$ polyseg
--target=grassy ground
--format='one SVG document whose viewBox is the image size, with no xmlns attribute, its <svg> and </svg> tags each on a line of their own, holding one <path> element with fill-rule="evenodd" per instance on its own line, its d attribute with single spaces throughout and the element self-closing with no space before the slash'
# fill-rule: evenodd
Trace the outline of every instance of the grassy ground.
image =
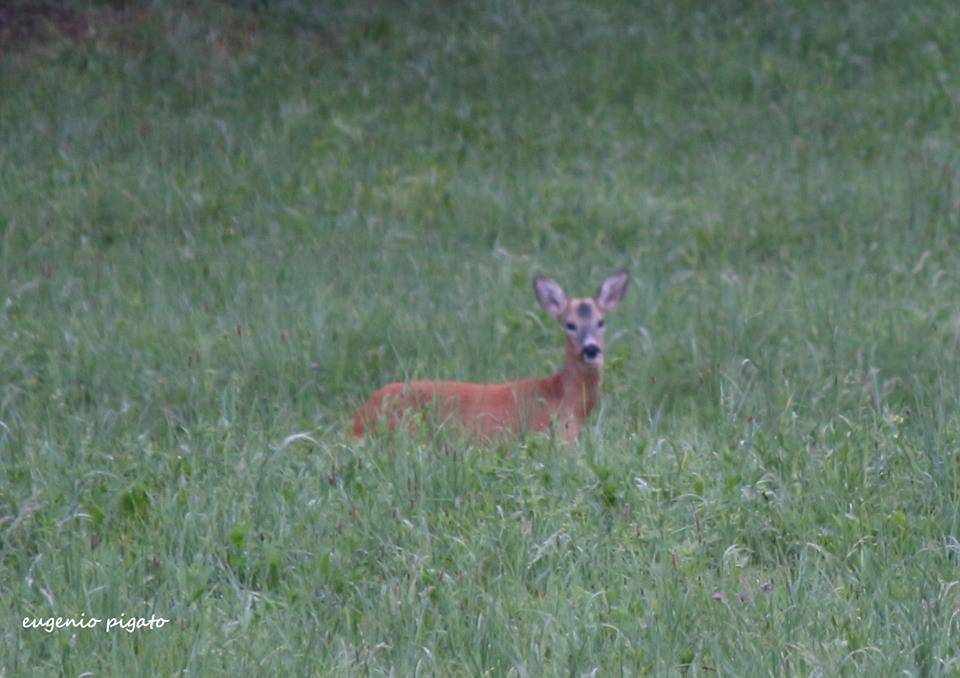
<svg viewBox="0 0 960 678">
<path fill-rule="evenodd" d="M 960 670 L 960 301 L 960 11 L 953 2 L 505 2 L 476 3 L 156 3 L 140 6 L 76 5 L 67 36 L 48 28 L 8 34 L 0 58 L 0 674 L 373 674 L 956 675 Z M 622 265 L 634 272 L 634 284 L 610 325 L 603 405 L 575 450 L 538 436 L 485 448 L 430 431 L 357 443 L 346 434 L 348 414 L 380 383 L 411 377 L 491 381 L 549 372 L 562 362 L 560 329 L 535 305 L 529 278 L 545 272 L 581 296 Z M 31 630 L 22 619 L 103 618 L 96 629 Z M 155 616 L 171 620 L 163 629 L 106 632 L 106 619 Z"/>
</svg>

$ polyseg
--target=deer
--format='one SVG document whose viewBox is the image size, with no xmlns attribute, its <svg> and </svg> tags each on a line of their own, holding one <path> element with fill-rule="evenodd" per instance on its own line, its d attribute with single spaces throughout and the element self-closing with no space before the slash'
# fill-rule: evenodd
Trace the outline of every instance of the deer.
<svg viewBox="0 0 960 678">
<path fill-rule="evenodd" d="M 377 390 L 355 414 L 353 434 L 358 438 L 376 430 L 376 423 L 384 419 L 391 432 L 406 414 L 421 411 L 434 411 L 444 419 L 455 419 L 466 432 L 490 440 L 503 435 L 555 431 L 565 443 L 574 444 L 585 421 L 598 404 L 604 358 L 605 315 L 616 308 L 624 298 L 629 277 L 628 271 L 622 270 L 605 279 L 593 298 L 568 299 L 560 285 L 549 277 L 537 276 L 532 280 L 535 296 L 541 306 L 559 321 L 565 331 L 565 361 L 560 371 L 542 378 L 526 378 L 494 384 L 451 381 L 418 381 L 390 383 Z"/>
</svg>

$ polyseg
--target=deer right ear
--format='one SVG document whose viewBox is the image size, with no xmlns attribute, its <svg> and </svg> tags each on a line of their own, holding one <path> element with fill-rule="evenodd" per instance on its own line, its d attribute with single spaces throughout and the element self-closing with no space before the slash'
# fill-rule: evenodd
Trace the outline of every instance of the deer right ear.
<svg viewBox="0 0 960 678">
<path fill-rule="evenodd" d="M 604 312 L 612 311 L 617 307 L 624 297 L 629 279 L 629 273 L 625 270 L 621 270 L 605 280 L 598 291 L 595 300 Z"/>
<path fill-rule="evenodd" d="M 540 276 L 536 276 L 533 281 L 534 290 L 538 301 L 545 310 L 556 317 L 560 317 L 564 310 L 567 304 L 567 299 L 561 287 L 554 281 L 548 277 Z"/>
</svg>

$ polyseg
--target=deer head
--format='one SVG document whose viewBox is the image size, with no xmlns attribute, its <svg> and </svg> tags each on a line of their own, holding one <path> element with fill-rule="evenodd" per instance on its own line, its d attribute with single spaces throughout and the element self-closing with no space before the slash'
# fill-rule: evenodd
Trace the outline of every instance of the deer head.
<svg viewBox="0 0 960 678">
<path fill-rule="evenodd" d="M 560 321 L 566 331 L 567 355 L 588 366 L 600 368 L 604 361 L 604 349 L 605 315 L 616 308 L 624 296 L 629 278 L 629 274 L 625 269 L 616 273 L 605 280 L 593 298 L 568 299 L 559 284 L 547 277 L 541 276 L 535 277 L 533 283 L 537 299 L 543 308 Z"/>
</svg>

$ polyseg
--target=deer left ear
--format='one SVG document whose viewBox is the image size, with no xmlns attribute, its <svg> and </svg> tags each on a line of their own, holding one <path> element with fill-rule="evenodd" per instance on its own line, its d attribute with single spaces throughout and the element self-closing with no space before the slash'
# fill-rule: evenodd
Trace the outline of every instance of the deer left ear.
<svg viewBox="0 0 960 678">
<path fill-rule="evenodd" d="M 609 312 L 613 310 L 617 307 L 624 297 L 629 277 L 629 272 L 625 270 L 621 270 L 605 280 L 599 289 L 595 297 L 595 301 L 604 312 Z"/>
<path fill-rule="evenodd" d="M 542 307 L 554 316 L 559 318 L 562 314 L 567 304 L 567 299 L 562 289 L 556 282 L 549 278 L 542 276 L 538 276 L 534 278 L 533 283 L 536 296 Z"/>
</svg>

